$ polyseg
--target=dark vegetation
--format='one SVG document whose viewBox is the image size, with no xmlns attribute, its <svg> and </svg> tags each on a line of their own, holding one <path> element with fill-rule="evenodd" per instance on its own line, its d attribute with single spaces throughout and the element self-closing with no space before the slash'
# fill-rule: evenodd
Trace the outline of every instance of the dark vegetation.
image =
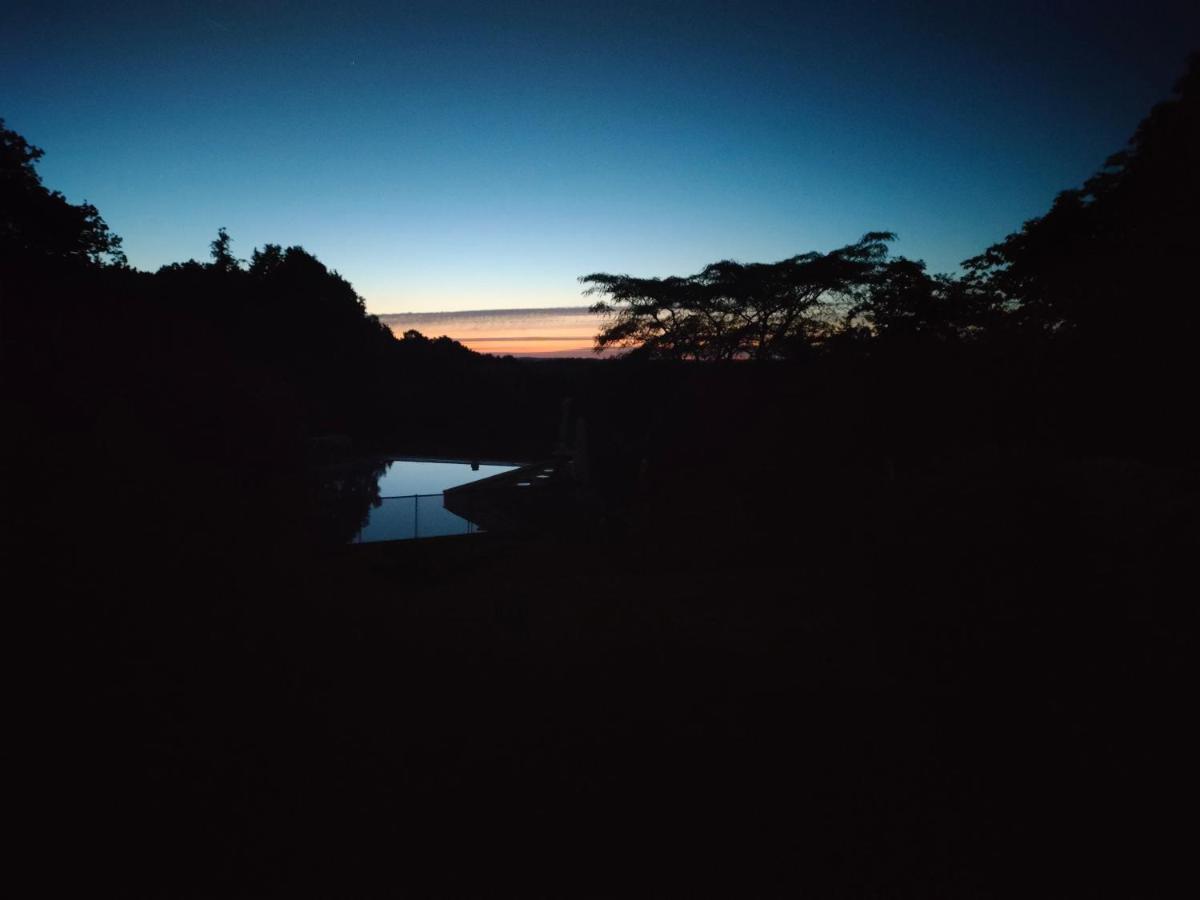
<svg viewBox="0 0 1200 900">
<path fill-rule="evenodd" d="M 768 266 L 720 262 L 689 278 L 586 277 L 615 315 L 599 342 L 639 346 L 617 361 L 526 361 L 481 357 L 446 339 L 389 335 L 344 279 L 299 247 L 265 246 L 239 262 L 222 230 L 207 261 L 134 272 L 94 207 L 72 205 L 39 182 L 36 150 L 12 131 L 1 131 L 0 243 L 11 605 L 34 609 L 42 764 L 37 832 L 52 851 L 43 884 L 74 875 L 105 894 L 135 896 L 609 895 L 664 894 L 867 896 L 1164 895 L 1185 868 L 1193 747 L 1187 736 L 1200 504 L 1195 398 L 1198 324 L 1193 260 L 1200 196 L 1200 59 L 1097 176 L 947 279 L 887 253 L 888 234 Z M 351 533 L 372 498 L 370 471 L 322 499 L 310 473 L 351 439 L 356 450 L 532 458 L 550 451 L 565 396 L 588 422 L 594 478 L 576 527 L 543 534 L 322 551 L 321 535 Z M 313 525 L 320 501 L 335 509 L 336 525 Z"/>
</svg>

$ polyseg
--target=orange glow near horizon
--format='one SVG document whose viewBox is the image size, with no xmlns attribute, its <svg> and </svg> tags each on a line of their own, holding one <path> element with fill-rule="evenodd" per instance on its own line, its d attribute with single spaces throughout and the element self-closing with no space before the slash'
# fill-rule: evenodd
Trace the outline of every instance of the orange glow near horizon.
<svg viewBox="0 0 1200 900">
<path fill-rule="evenodd" d="M 604 319 L 583 309 L 505 310 L 450 313 L 396 314 L 379 316 L 399 338 L 406 330 L 413 329 L 430 338 L 447 336 L 478 352 L 498 355 L 594 357 L 594 337 L 601 329 Z M 606 351 L 600 356 L 611 356 L 615 351 Z"/>
<path fill-rule="evenodd" d="M 476 352 L 503 355 L 515 355 L 578 352 L 580 356 L 590 354 L 592 342 L 567 339 L 533 341 L 516 337 L 498 337 L 481 339 L 464 339 L 460 342 Z"/>
</svg>

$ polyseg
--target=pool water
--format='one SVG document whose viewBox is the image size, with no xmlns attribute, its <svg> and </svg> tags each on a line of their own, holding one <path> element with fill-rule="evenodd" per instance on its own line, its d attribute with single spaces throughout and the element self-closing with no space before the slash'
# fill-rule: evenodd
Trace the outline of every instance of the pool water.
<svg viewBox="0 0 1200 900">
<path fill-rule="evenodd" d="M 448 488 L 468 483 L 513 469 L 515 465 L 479 464 L 474 469 L 471 463 L 459 461 L 439 461 L 398 459 L 390 462 L 378 482 L 380 497 L 410 496 L 416 494 L 439 494 Z"/>
<path fill-rule="evenodd" d="M 388 462 L 378 480 L 378 499 L 373 501 L 362 526 L 351 542 L 360 543 L 473 533 L 479 530 L 475 524 L 445 509 L 442 494 L 446 489 L 475 481 L 517 468 L 511 464 L 475 464 L 463 461 L 397 459 Z"/>
</svg>

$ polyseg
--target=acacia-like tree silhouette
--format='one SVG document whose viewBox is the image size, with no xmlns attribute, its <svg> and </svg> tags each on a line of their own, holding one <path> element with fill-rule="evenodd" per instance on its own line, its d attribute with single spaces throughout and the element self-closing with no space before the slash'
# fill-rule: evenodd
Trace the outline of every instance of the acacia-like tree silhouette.
<svg viewBox="0 0 1200 900">
<path fill-rule="evenodd" d="M 826 253 L 808 252 L 772 264 L 745 264 L 727 260 L 711 264 L 694 276 L 651 278 L 596 273 L 579 278 L 587 287 L 585 294 L 607 296 L 590 309 L 611 319 L 596 339 L 596 349 L 639 347 L 643 354 L 654 357 L 708 360 L 728 360 L 738 358 L 770 359 L 793 356 L 837 330 L 847 313 L 861 303 L 867 291 L 877 282 L 888 258 L 888 242 L 896 238 L 890 232 L 870 232 L 857 242 Z"/>
</svg>

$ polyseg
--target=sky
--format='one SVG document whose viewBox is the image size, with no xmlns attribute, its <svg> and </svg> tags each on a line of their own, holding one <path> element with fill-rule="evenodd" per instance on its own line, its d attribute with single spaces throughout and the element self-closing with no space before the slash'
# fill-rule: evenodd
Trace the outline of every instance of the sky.
<svg viewBox="0 0 1200 900">
<path fill-rule="evenodd" d="M 449 336 L 476 352 L 531 357 L 585 357 L 617 355 L 620 351 L 614 347 L 596 352 L 593 339 L 607 323 L 604 316 L 590 313 L 587 308 L 576 305 L 568 307 L 448 312 L 381 314 L 379 319 L 401 338 L 410 328 L 428 337 Z"/>
<path fill-rule="evenodd" d="M 714 260 L 769 261 L 842 246 L 875 229 L 898 232 L 895 251 L 947 272 L 1046 209 L 1058 191 L 1079 184 L 1125 142 L 1152 104 L 1167 97 L 1189 50 L 1200 47 L 1199 3 L 654 3 L 300 3 L 244 2 L 6 3 L 0 14 L 0 118 L 47 153 L 39 167 L 47 186 L 97 206 L 139 269 L 205 255 L 218 227 L 227 227 L 240 257 L 266 242 L 303 246 L 350 280 L 375 314 L 584 305 L 578 277 L 598 271 L 653 276 L 691 274 Z"/>
</svg>

